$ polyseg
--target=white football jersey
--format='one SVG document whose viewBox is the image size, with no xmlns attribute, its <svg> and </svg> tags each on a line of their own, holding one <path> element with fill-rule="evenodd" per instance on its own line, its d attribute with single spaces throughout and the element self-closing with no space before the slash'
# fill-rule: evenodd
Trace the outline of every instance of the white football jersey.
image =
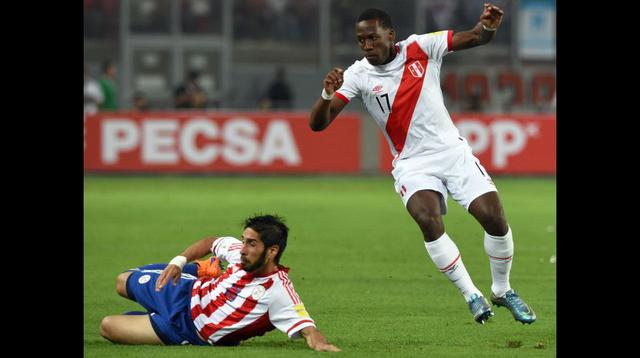
<svg viewBox="0 0 640 358">
<path fill-rule="evenodd" d="M 191 317 L 199 334 L 211 344 L 232 345 L 248 338 L 261 335 L 276 328 L 287 334 L 291 338 L 300 337 L 299 330 L 316 324 L 307 312 L 288 277 L 288 268 L 279 265 L 276 272 L 266 275 L 255 275 L 242 270 L 240 263 L 241 240 L 231 237 L 220 237 L 214 241 L 211 250 L 213 254 L 230 263 L 227 269 L 218 279 L 198 279 L 193 286 L 191 301 Z"/>
<path fill-rule="evenodd" d="M 452 121 L 444 104 L 440 83 L 440 68 L 443 56 L 450 52 L 453 32 L 449 30 L 420 35 L 411 35 L 407 39 L 396 44 L 397 55 L 390 63 L 378 66 L 371 65 L 366 58 L 355 62 L 345 71 L 343 85 L 336 92 L 337 97 L 347 103 L 355 97 L 360 97 L 366 108 L 383 132 L 394 158 L 393 165 L 399 160 L 432 154 L 465 143 Z"/>
</svg>

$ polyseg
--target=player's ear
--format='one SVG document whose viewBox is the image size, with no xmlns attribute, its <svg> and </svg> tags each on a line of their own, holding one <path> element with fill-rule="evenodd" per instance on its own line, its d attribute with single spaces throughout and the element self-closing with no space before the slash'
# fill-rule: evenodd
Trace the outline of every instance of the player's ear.
<svg viewBox="0 0 640 358">
<path fill-rule="evenodd" d="M 394 29 L 392 28 L 390 29 L 389 30 L 389 40 L 393 43 L 395 43 L 396 34 Z"/>
<path fill-rule="evenodd" d="M 275 258 L 279 251 L 279 246 L 277 245 L 271 245 L 267 250 L 267 257 L 272 260 L 275 260 Z"/>
</svg>

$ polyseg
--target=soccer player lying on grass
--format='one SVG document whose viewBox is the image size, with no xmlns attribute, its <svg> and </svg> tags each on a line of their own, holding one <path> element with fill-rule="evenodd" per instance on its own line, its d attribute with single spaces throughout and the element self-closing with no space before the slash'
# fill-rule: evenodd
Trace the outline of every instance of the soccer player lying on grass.
<svg viewBox="0 0 640 358">
<path fill-rule="evenodd" d="M 242 241 L 232 237 L 206 238 L 193 244 L 160 271 L 157 264 L 129 270 L 117 276 L 117 293 L 141 304 L 148 312 L 142 315 L 125 314 L 104 317 L 100 325 L 100 335 L 115 343 L 133 344 L 200 345 L 238 345 L 241 341 L 260 335 L 277 328 L 292 338 L 304 337 L 309 347 L 317 351 L 341 351 L 335 346 L 328 343 L 307 312 L 288 277 L 288 268 L 278 264 L 286 246 L 288 229 L 279 217 L 270 215 L 251 217 L 245 221 Z M 186 263 L 210 254 L 229 263 L 228 268 L 221 274 L 215 270 L 218 263 L 215 258 L 207 264 L 188 265 L 190 273 L 183 272 Z M 194 276 L 197 267 L 199 271 L 199 277 Z"/>
</svg>

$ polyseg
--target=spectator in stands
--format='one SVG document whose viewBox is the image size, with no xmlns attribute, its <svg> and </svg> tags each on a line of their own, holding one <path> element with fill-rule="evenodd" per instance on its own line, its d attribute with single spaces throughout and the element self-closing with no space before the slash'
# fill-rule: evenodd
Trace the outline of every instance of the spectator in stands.
<svg viewBox="0 0 640 358">
<path fill-rule="evenodd" d="M 138 112 L 143 112 L 148 110 L 149 108 L 149 104 L 147 98 L 144 93 L 140 91 L 136 91 L 134 94 L 133 101 L 133 111 Z"/>
<path fill-rule="evenodd" d="M 286 72 L 284 67 L 279 67 L 276 71 L 274 80 L 269 85 L 265 100 L 263 102 L 262 108 L 287 109 L 292 108 L 293 100 L 292 92 L 286 78 Z"/>
<path fill-rule="evenodd" d="M 85 63 L 84 70 L 84 112 L 88 114 L 93 114 L 97 112 L 100 104 L 103 102 L 104 98 L 102 91 L 99 84 L 95 79 L 91 77 L 90 72 L 87 65 Z"/>
<path fill-rule="evenodd" d="M 188 81 L 177 88 L 174 94 L 174 100 L 175 108 L 205 108 L 207 101 L 206 94 L 203 88 L 199 85 L 198 81 L 199 73 L 193 69 L 188 75 Z"/>
<path fill-rule="evenodd" d="M 104 101 L 100 104 L 100 110 L 117 110 L 118 108 L 116 85 L 115 85 L 117 70 L 115 64 L 110 60 L 105 60 L 102 65 L 102 75 L 100 79 L 100 86 L 104 97 Z"/>
</svg>

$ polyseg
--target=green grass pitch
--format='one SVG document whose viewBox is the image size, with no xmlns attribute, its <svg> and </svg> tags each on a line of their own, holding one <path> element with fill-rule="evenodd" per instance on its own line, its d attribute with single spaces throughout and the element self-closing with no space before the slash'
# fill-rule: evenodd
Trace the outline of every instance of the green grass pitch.
<svg viewBox="0 0 640 358">
<path fill-rule="evenodd" d="M 426 253 L 419 229 L 409 216 L 394 190 L 392 177 L 170 177 L 102 177 L 86 176 L 84 182 L 84 348 L 87 357 L 295 357 L 317 356 L 302 340 L 289 341 L 284 333 L 276 330 L 245 342 L 240 347 L 144 346 L 113 345 L 99 335 L 98 326 L 102 317 L 142 308 L 135 303 L 119 297 L 115 291 L 115 276 L 126 269 L 150 263 L 167 262 L 191 243 L 208 235 L 241 235 L 243 218 L 258 213 L 276 213 L 285 217 L 290 228 L 289 242 L 281 263 L 291 267 L 290 276 L 307 309 L 329 341 L 343 349 L 339 357 L 556 357 L 556 236 L 555 232 L 556 178 L 495 178 L 507 217 L 514 233 L 515 252 L 511 276 L 511 284 L 536 311 L 539 320 L 530 326 L 515 322 L 506 308 L 495 308 L 496 315 L 484 327 L 474 322 L 461 295 L 435 267 Z M 483 230 L 464 209 L 450 199 L 449 212 L 445 217 L 446 231 L 456 243 L 475 284 L 488 297 L 491 281 L 488 260 L 483 250 Z"/>
</svg>

